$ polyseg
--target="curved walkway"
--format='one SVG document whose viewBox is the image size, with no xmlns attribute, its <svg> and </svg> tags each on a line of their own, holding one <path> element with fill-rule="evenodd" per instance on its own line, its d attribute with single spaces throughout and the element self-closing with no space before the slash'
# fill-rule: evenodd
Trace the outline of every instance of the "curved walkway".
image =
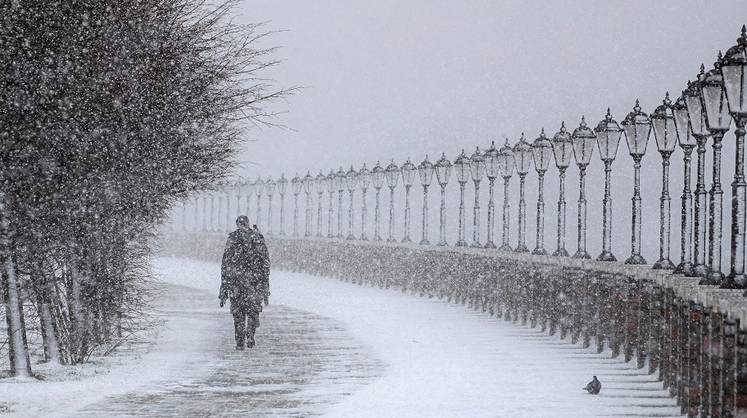
<svg viewBox="0 0 747 418">
<path fill-rule="evenodd" d="M 63 412 L 59 415 L 90 417 L 100 416 L 117 417 L 297 416 L 376 417 L 660 417 L 679 416 L 679 409 L 652 377 L 607 354 L 598 354 L 534 330 L 444 302 L 307 275 L 279 272 L 272 272 L 272 303 L 263 315 L 255 349 L 243 352 L 232 351 L 232 322 L 227 309 L 217 309 L 218 264 L 179 259 L 156 259 L 155 267 L 167 284 L 160 312 L 169 322 L 168 332 L 180 334 L 188 346 L 170 346 L 160 349 L 167 360 L 169 352 L 179 359 L 164 367 L 161 377 L 102 399 L 92 400 L 81 410 Z M 600 396 L 591 396 L 580 390 L 595 373 L 604 385 Z"/>
<path fill-rule="evenodd" d="M 165 338 L 166 342 L 156 344 L 156 353 L 166 364 L 156 377 L 136 387 L 124 391 L 108 388 L 102 391 L 117 393 L 95 401 L 78 410 L 67 410 L 54 415 L 76 417 L 256 417 L 275 416 L 304 417 L 321 415 L 332 405 L 338 403 L 380 374 L 383 368 L 380 362 L 336 321 L 311 313 L 276 304 L 267 307 L 261 317 L 261 325 L 257 332 L 257 345 L 253 350 L 234 351 L 233 322 L 228 307 L 219 308 L 216 289 L 211 286 L 212 281 L 204 281 L 203 270 L 182 259 L 181 267 L 196 267 L 191 272 L 156 266 L 158 274 L 167 282 L 157 301 L 157 316 L 164 318 L 167 333 L 178 335 Z M 180 281 L 192 286 L 177 285 Z"/>
<path fill-rule="evenodd" d="M 635 416 L 662 417 L 679 416 L 679 409 L 654 378 L 619 359 L 612 359 L 608 353 L 600 354 L 529 328 L 437 300 L 406 295 L 396 291 L 365 287 L 332 279 L 284 272 L 272 272 L 272 302 L 339 321 L 352 336 L 386 364 L 384 374 L 326 411 L 330 416 L 349 417 L 371 416 L 476 417 L 612 417 Z M 218 265 L 163 258 L 158 266 L 185 279 L 200 270 L 199 277 L 217 277 Z M 580 389 L 590 380 L 596 374 L 604 385 L 600 396 L 589 395 Z M 217 281 L 201 280 L 186 285 L 215 290 Z"/>
</svg>

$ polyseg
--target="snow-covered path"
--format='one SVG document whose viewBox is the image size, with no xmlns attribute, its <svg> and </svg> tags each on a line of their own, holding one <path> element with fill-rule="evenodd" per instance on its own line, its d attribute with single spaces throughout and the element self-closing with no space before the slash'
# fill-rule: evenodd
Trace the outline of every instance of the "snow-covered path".
<svg viewBox="0 0 747 418">
<path fill-rule="evenodd" d="M 0 380 L 0 407 L 8 404 L 13 418 L 42 417 L 208 417 L 317 416 L 382 373 L 382 365 L 368 349 L 361 346 L 340 323 L 331 319 L 277 304 L 270 305 L 263 314 L 257 335 L 258 347 L 238 353 L 234 349 L 232 318 L 227 307 L 219 308 L 214 280 L 203 280 L 213 266 L 182 260 L 178 269 L 170 263 L 158 263 L 154 269 L 166 283 L 156 299 L 155 316 L 165 322 L 160 334 L 148 348 L 126 356 L 107 359 L 110 370 L 101 362 L 68 368 L 64 365 L 56 372 L 68 371 L 66 378 L 49 370 L 43 372 L 49 379 L 38 381 Z M 180 285 L 183 281 L 193 287 Z M 0 417 L 6 416 L 0 409 Z"/>
<path fill-rule="evenodd" d="M 679 410 L 653 377 L 618 359 L 611 359 L 608 354 L 599 354 L 528 328 L 437 300 L 406 295 L 390 290 L 368 288 L 336 280 L 275 271 L 272 276 L 272 302 L 337 320 L 387 366 L 383 375 L 328 410 L 329 416 L 352 417 L 368 416 L 377 417 L 405 416 L 442 417 L 550 417 L 679 416 Z M 162 258 L 157 267 L 182 284 L 213 291 L 217 288 L 218 264 Z M 604 384 L 601 396 L 588 395 L 580 389 L 596 374 Z"/>
<path fill-rule="evenodd" d="M 166 283 L 157 314 L 167 321 L 166 328 L 151 352 L 128 367 L 119 366 L 109 373 L 73 382 L 8 383 L 0 386 L 0 397 L 10 401 L 16 416 L 135 417 L 327 416 L 338 417 L 637 417 L 679 417 L 679 409 L 652 376 L 606 354 L 598 354 L 535 330 L 441 301 L 300 274 L 273 272 L 271 277 L 272 303 L 262 315 L 256 348 L 242 352 L 233 351 L 232 320 L 227 308 L 218 309 L 216 294 L 219 283 L 219 265 L 183 259 L 157 259 L 154 268 Z M 596 374 L 604 385 L 600 396 L 587 395 L 580 389 Z"/>
<path fill-rule="evenodd" d="M 258 346 L 251 350 L 234 351 L 233 323 L 227 308 L 219 309 L 215 292 L 170 284 L 166 288 L 158 310 L 180 333 L 193 334 L 191 327 L 173 321 L 177 318 L 204 324 L 195 330 L 192 347 L 172 347 L 173 352 L 181 360 L 172 362 L 162 375 L 132 390 L 104 398 L 66 416 L 79 418 L 116 417 L 242 417 L 285 416 L 304 417 L 322 414 L 330 405 L 337 403 L 379 374 L 382 366 L 334 320 L 276 304 L 265 309 L 257 335 Z M 179 281 L 167 271 L 161 271 L 163 278 L 171 282 Z M 187 356 L 177 354 L 185 351 L 191 353 Z"/>
</svg>

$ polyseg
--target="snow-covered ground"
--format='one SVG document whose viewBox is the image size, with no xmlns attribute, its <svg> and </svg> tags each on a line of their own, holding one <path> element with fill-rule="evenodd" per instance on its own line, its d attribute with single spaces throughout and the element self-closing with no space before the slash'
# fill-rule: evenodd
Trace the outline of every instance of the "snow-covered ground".
<svg viewBox="0 0 747 418">
<path fill-rule="evenodd" d="M 272 302 L 331 318 L 340 322 L 387 366 L 381 377 L 330 409 L 329 416 L 350 417 L 370 416 L 375 417 L 413 416 L 432 417 L 567 417 L 572 418 L 614 416 L 679 416 L 679 409 L 652 376 L 618 359 L 611 359 L 608 353 L 599 354 L 528 328 L 437 300 L 404 295 L 396 291 L 364 287 L 331 279 L 284 272 L 273 272 L 271 279 Z M 181 284 L 213 290 L 217 288 L 218 264 L 162 258 L 158 263 L 161 270 L 174 272 Z M 602 395 L 590 396 L 580 389 L 592 378 L 596 374 L 603 383 Z"/>
<path fill-rule="evenodd" d="M 208 321 L 174 315 L 169 317 L 148 350 L 139 350 L 135 353 L 126 353 L 122 356 L 105 359 L 98 359 L 98 364 L 88 364 L 73 367 L 57 366 L 58 370 L 53 370 L 34 367 L 37 372 L 50 375 L 49 380 L 39 381 L 28 380 L 22 381 L 15 381 L 11 379 L 0 380 L 0 401 L 10 406 L 12 412 L 7 416 L 18 417 L 51 416 L 68 416 L 82 406 L 99 400 L 106 396 L 133 391 L 149 381 L 156 380 L 170 373 L 174 365 L 182 363 L 204 351 L 202 335 L 207 331 L 209 325 Z"/>
<path fill-rule="evenodd" d="M 219 265 L 183 259 L 158 259 L 153 266 L 167 284 L 158 309 L 167 325 L 149 352 L 125 365 L 115 365 L 111 372 L 70 382 L 0 382 L 0 400 L 11 403 L 15 416 L 302 416 L 325 414 L 337 417 L 407 417 L 546 417 L 679 416 L 679 410 L 654 378 L 605 353 L 600 355 L 543 333 L 441 301 L 300 274 L 272 272 L 272 304 L 263 315 L 256 349 L 241 353 L 232 352 L 232 323 L 228 311 L 217 307 Z M 580 389 L 596 374 L 604 385 L 600 396 L 588 395 Z"/>
</svg>

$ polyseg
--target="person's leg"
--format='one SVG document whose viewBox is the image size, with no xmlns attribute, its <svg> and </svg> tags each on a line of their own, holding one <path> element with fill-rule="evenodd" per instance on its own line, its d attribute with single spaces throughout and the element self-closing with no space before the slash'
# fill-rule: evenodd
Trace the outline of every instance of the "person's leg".
<svg viewBox="0 0 747 418">
<path fill-rule="evenodd" d="M 255 343 L 254 337 L 258 322 L 258 313 L 250 310 L 247 315 L 247 326 L 246 330 L 247 346 L 250 348 L 254 347 Z"/>
<path fill-rule="evenodd" d="M 244 311 L 240 303 L 236 300 L 232 299 L 231 302 L 231 310 L 234 320 L 236 349 L 240 350 L 244 349 L 246 330 L 246 316 Z"/>
</svg>

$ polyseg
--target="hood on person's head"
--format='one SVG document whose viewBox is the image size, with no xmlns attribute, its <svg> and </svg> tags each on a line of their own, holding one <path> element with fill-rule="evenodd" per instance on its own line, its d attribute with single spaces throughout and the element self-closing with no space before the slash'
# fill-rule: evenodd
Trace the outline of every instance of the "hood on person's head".
<svg viewBox="0 0 747 418">
<path fill-rule="evenodd" d="M 236 224 L 239 229 L 250 229 L 250 223 L 248 217 L 245 215 L 239 215 L 236 220 Z"/>
</svg>

